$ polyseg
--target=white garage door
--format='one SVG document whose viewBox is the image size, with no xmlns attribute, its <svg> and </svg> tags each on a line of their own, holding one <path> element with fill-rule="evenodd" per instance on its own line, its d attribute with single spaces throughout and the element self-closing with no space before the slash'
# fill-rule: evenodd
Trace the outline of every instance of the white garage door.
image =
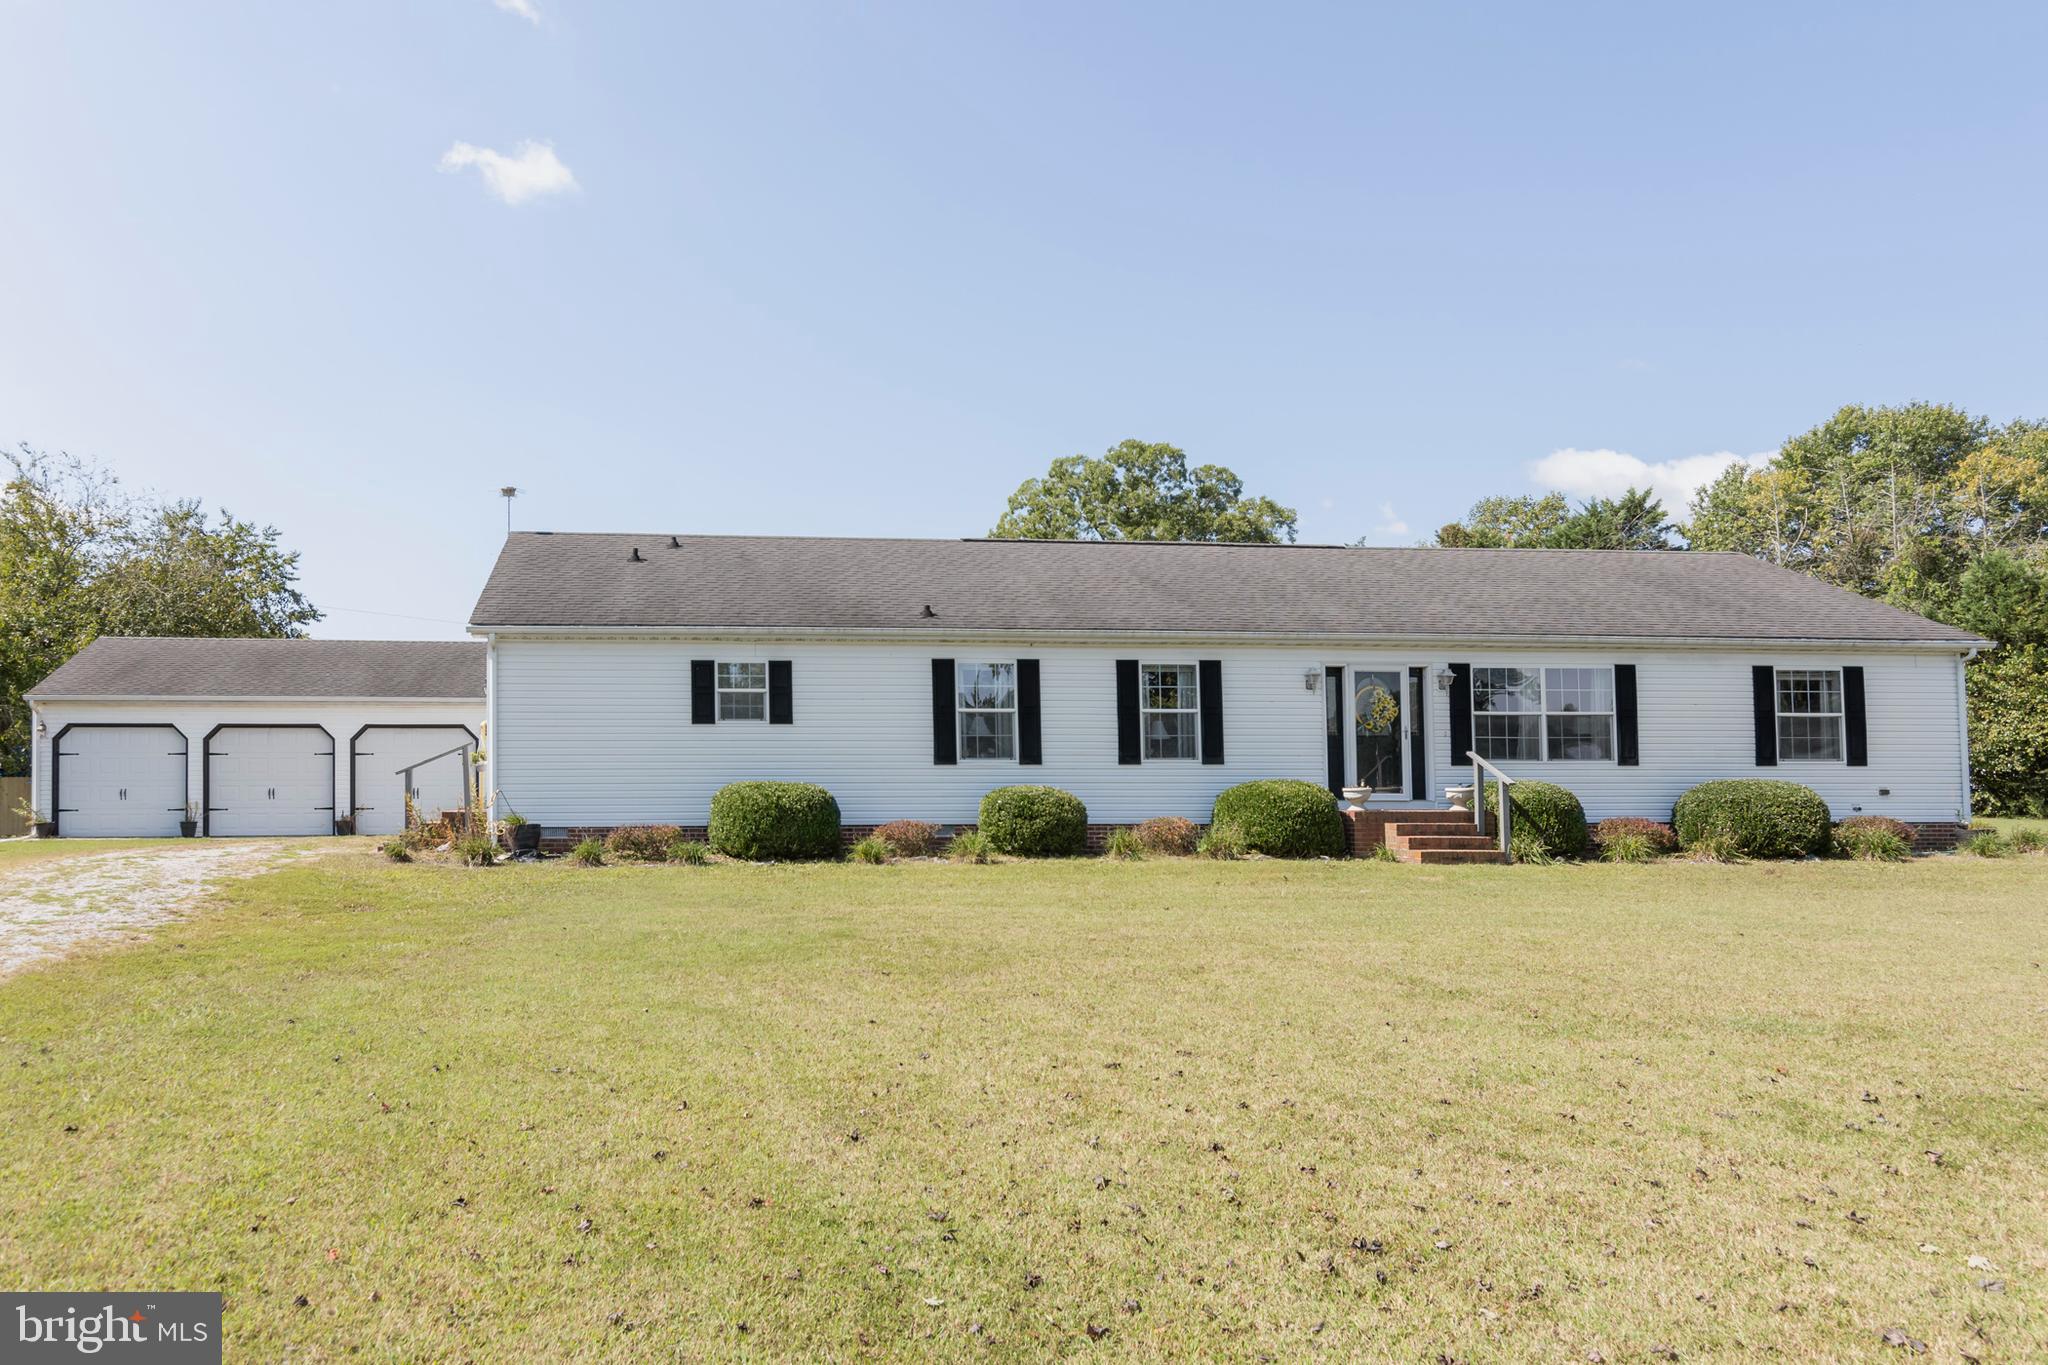
<svg viewBox="0 0 2048 1365">
<path fill-rule="evenodd" d="M 186 795 L 186 741 L 174 727 L 142 725 L 83 725 L 67 728 L 57 741 L 55 811 L 59 835 L 74 837 L 175 837 L 184 814 Z"/>
<path fill-rule="evenodd" d="M 468 802 L 467 776 L 476 741 L 464 727 L 386 727 L 369 728 L 356 737 L 353 751 L 356 830 L 359 834 L 395 835 L 404 828 L 406 794 L 410 793 L 418 810 L 430 820 L 442 811 L 463 808 Z"/>
<path fill-rule="evenodd" d="M 334 779 L 334 742 L 324 730 L 313 726 L 235 727 L 220 728 L 209 740 L 207 759 L 208 835 L 324 835 L 333 833 Z"/>
</svg>

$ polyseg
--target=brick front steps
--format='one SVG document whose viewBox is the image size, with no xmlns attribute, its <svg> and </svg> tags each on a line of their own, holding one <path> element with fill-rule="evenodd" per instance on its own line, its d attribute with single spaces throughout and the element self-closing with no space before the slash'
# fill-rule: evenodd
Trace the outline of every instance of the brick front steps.
<svg viewBox="0 0 2048 1365">
<path fill-rule="evenodd" d="M 1352 809 L 1345 812 L 1353 856 L 1365 854 L 1383 843 L 1402 861 L 1427 864 L 1473 863 L 1504 863 L 1494 837 L 1477 835 L 1470 813 L 1446 809 L 1407 808 Z"/>
</svg>

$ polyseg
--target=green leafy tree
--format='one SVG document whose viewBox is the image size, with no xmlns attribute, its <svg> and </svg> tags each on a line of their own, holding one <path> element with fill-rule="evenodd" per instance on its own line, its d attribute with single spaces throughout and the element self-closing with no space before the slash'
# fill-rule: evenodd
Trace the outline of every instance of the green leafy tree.
<svg viewBox="0 0 2048 1365">
<path fill-rule="evenodd" d="M 1026 480 L 1012 495 L 991 535 L 1000 538 L 1043 539 L 1206 541 L 1293 543 L 1297 534 L 1297 512 L 1268 498 L 1246 496 L 1239 476 L 1223 466 L 1205 465 L 1189 470 L 1184 452 L 1171 445 L 1125 440 L 1099 457 L 1076 455 L 1055 459 L 1045 476 Z"/>
<path fill-rule="evenodd" d="M 1535 496 L 1493 496 L 1479 500 L 1462 521 L 1445 525 L 1437 532 L 1437 544 L 1442 547 L 1478 548 L 1672 549 L 1672 526 L 1660 500 L 1649 491 L 1632 488 L 1616 499 L 1591 499 L 1574 509 L 1561 491 Z"/>
<path fill-rule="evenodd" d="M 215 523 L 194 502 L 161 503 L 125 496 L 114 477 L 88 463 L 23 448 L 7 455 L 12 474 L 0 488 L 0 770 L 26 771 L 31 719 L 23 694 L 100 634 L 290 637 L 321 615 L 296 589 L 298 555 L 278 548 L 276 529 L 238 520 L 223 511 Z"/>
</svg>

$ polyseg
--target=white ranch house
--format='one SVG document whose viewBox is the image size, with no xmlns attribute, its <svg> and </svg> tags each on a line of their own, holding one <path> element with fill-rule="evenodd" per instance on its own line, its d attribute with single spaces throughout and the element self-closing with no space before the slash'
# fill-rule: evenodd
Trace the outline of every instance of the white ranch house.
<svg viewBox="0 0 2048 1365">
<path fill-rule="evenodd" d="M 540 824 L 554 843 L 632 823 L 704 826 L 713 792 L 734 779 L 815 781 L 835 793 L 851 832 L 899 817 L 971 824 L 982 794 L 1009 783 L 1049 783 L 1079 795 L 1100 827 L 1173 814 L 1204 822 L 1219 791 L 1249 778 L 1293 777 L 1353 792 L 1362 807 L 1441 807 L 1446 787 L 1473 781 L 1472 751 L 1514 774 L 1571 787 L 1593 819 L 1625 814 L 1667 819 L 1676 796 L 1707 778 L 1777 776 L 1813 786 L 1836 813 L 1892 815 L 1944 843 L 1970 818 L 1963 662 L 1988 641 L 1743 556 L 1710 553 L 1398 549 L 1188 544 L 521 533 L 509 537 L 469 625 L 488 647 L 492 783 L 503 805 Z"/>
<path fill-rule="evenodd" d="M 471 616 L 476 643 L 100 639 L 34 689 L 36 806 L 62 835 L 173 835 L 188 814 L 202 835 L 377 833 L 398 829 L 408 795 L 429 811 L 463 804 L 473 782 L 541 829 L 552 847 L 630 823 L 705 827 L 713 792 L 735 779 L 816 781 L 837 796 L 850 835 L 895 818 L 968 825 L 991 788 L 1042 782 L 1080 795 L 1097 830 L 1169 814 L 1204 822 L 1219 791 L 1250 778 L 1292 777 L 1328 786 L 1370 842 L 1395 814 L 1443 807 L 1446 788 L 1473 782 L 1472 752 L 1516 777 L 1552 780 L 1578 793 L 1589 815 L 1667 818 L 1678 794 L 1708 778 L 1775 776 L 1812 786 L 1837 816 L 1883 814 L 1919 826 L 1926 844 L 1950 842 L 1970 818 L 1963 663 L 1988 641 L 1743 556 L 1710 553 L 1402 549 L 1186 544 L 519 533 L 509 537 Z"/>
</svg>

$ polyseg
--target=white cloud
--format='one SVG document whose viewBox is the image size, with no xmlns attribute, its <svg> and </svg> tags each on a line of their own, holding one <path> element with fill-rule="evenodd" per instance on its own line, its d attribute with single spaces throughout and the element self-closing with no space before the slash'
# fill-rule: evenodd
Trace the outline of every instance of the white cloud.
<svg viewBox="0 0 2048 1365">
<path fill-rule="evenodd" d="M 1381 521 L 1372 527 L 1371 535 L 1374 540 L 1384 541 L 1397 539 L 1408 536 L 1410 528 L 1407 523 L 1399 516 L 1392 502 L 1383 502 L 1380 507 Z"/>
<path fill-rule="evenodd" d="M 501 11 L 523 18 L 535 25 L 540 24 L 541 18 L 538 8 L 529 0 L 493 0 L 494 5 Z"/>
<path fill-rule="evenodd" d="M 1743 463 L 1758 467 L 1774 457 L 1774 451 L 1745 456 L 1725 451 L 1654 462 L 1610 449 L 1585 450 L 1569 448 L 1553 452 L 1530 465 L 1531 480 L 1545 490 L 1555 489 L 1580 498 L 1618 496 L 1631 487 L 1648 488 L 1655 492 L 1671 515 L 1682 516 L 1698 489 L 1708 484 L 1732 464 Z"/>
<path fill-rule="evenodd" d="M 475 166 L 480 171 L 487 189 L 506 204 L 516 205 L 538 197 L 575 191 L 579 188 L 572 171 L 558 159 L 551 143 L 529 141 L 520 143 L 515 154 L 508 156 L 490 148 L 481 148 L 458 140 L 441 158 L 440 169 L 447 173 Z"/>
</svg>

